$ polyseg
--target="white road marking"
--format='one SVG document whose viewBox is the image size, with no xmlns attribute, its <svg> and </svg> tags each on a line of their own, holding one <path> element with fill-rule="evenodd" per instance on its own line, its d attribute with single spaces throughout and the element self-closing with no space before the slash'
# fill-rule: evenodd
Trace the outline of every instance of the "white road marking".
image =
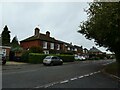
<svg viewBox="0 0 120 90">
<path fill-rule="evenodd" d="M 47 88 L 57 84 L 64 84 L 69 82 L 70 81 L 76 80 L 79 79 L 93 75 L 101 72 L 102 71 L 98 71 L 96 72 L 95 72 L 81 76 L 75 77 L 68 80 L 61 81 L 59 82 L 55 82 L 45 85 L 34 87 L 37 88 Z"/>
<path fill-rule="evenodd" d="M 90 75 L 93 75 L 93 73 L 90 73 Z"/>
<path fill-rule="evenodd" d="M 85 76 L 80 76 L 78 77 L 79 79 L 84 77 Z"/>
<path fill-rule="evenodd" d="M 97 72 L 92 72 L 95 74 L 97 74 Z"/>
<path fill-rule="evenodd" d="M 69 82 L 69 80 L 65 80 L 60 82 L 61 84 Z"/>
<path fill-rule="evenodd" d="M 87 74 L 83 76 L 85 76 L 86 77 L 90 75 L 88 74 Z"/>
<path fill-rule="evenodd" d="M 72 81 L 77 79 L 79 78 L 74 77 L 76 78 L 71 78 L 70 80 Z"/>
<path fill-rule="evenodd" d="M 101 71 L 98 71 L 99 74 Z"/>
</svg>

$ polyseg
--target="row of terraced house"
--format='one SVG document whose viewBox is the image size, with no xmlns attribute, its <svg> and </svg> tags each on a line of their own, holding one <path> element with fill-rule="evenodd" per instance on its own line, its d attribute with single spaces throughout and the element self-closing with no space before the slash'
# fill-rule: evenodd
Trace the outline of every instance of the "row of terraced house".
<svg viewBox="0 0 120 90">
<path fill-rule="evenodd" d="M 45 54 L 56 53 L 56 54 L 64 52 L 66 53 L 73 52 L 76 54 L 88 53 L 87 52 L 88 50 L 87 49 L 83 49 L 83 48 L 82 46 L 72 45 L 72 43 L 67 43 L 63 41 L 59 40 L 56 39 L 50 36 L 50 32 L 48 31 L 47 30 L 46 34 L 44 34 L 40 33 L 40 28 L 38 27 L 36 27 L 34 33 L 34 35 L 25 39 L 21 41 L 20 42 L 21 48 L 22 46 L 24 50 L 28 50 L 32 47 L 34 46 L 37 47 L 39 46 L 42 47 L 43 51 Z"/>
</svg>

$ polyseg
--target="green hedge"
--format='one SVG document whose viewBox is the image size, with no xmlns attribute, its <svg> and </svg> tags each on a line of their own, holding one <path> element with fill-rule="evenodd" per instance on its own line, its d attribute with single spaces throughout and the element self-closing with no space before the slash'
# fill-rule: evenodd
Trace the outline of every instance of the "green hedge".
<svg viewBox="0 0 120 90">
<path fill-rule="evenodd" d="M 44 58 L 49 55 L 44 54 L 34 53 L 30 53 L 29 56 L 28 62 L 31 63 L 37 64 L 38 63 L 42 63 Z M 59 55 L 51 54 L 51 55 L 60 57 L 63 61 L 64 62 L 73 62 L 74 60 L 74 55 Z"/>
<path fill-rule="evenodd" d="M 44 58 L 48 55 L 44 54 L 41 54 L 35 53 L 31 53 L 29 54 L 29 58 L 28 62 L 31 63 L 37 64 L 38 63 L 42 63 Z"/>
<path fill-rule="evenodd" d="M 27 51 L 23 53 L 21 57 L 21 60 L 19 61 L 23 62 L 27 62 L 28 64 L 29 55 L 29 51 Z"/>
<path fill-rule="evenodd" d="M 55 55 L 59 57 L 64 61 L 62 62 L 71 62 L 75 61 L 74 56 L 75 55 Z"/>
</svg>

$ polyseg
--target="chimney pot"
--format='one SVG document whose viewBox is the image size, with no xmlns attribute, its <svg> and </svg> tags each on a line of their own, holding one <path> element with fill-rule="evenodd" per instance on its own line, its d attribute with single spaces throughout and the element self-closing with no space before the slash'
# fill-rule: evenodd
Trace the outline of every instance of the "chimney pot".
<svg viewBox="0 0 120 90">
<path fill-rule="evenodd" d="M 48 30 L 46 33 L 46 36 L 50 37 L 50 32 Z"/>
<path fill-rule="evenodd" d="M 40 29 L 37 27 L 35 29 L 35 36 L 39 36 Z"/>
</svg>

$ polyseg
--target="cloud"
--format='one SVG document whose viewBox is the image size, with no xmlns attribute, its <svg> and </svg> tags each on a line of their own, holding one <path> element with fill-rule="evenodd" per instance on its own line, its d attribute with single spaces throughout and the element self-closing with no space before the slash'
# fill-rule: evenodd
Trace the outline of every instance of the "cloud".
<svg viewBox="0 0 120 90">
<path fill-rule="evenodd" d="M 72 2 L 60 2 L 62 3 L 56 2 L 18 2 L 20 3 L 14 2 L 15 3 L 10 2 L 12 3 L 2 3 L 2 8 L 2 27 L 3 29 L 4 25 L 8 25 L 8 27 L 11 32 L 11 39 L 16 35 L 17 35 L 19 40 L 22 40 L 34 34 L 34 30 L 35 26 L 39 25 L 41 30 L 39 31 L 43 33 L 45 33 L 48 29 L 51 33 L 51 36 L 63 41 L 72 42 L 75 44 L 85 47 L 89 48 L 96 45 L 92 42 L 94 41 L 86 40 L 85 37 L 78 33 L 77 34 L 78 28 L 78 27 L 80 24 L 80 22 L 85 21 L 87 18 L 87 16 L 85 12 L 84 13 L 84 8 L 88 8 L 88 6 L 87 2 L 76 2 L 78 3 Z"/>
</svg>

